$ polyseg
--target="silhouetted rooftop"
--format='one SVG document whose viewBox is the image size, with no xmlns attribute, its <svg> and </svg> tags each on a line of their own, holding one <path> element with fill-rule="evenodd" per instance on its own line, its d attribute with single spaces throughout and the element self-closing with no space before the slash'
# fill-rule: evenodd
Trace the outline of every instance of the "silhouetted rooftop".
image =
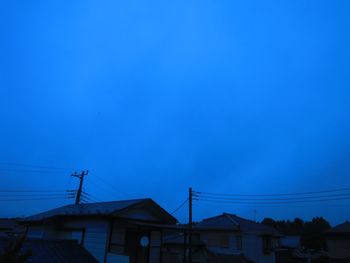
<svg viewBox="0 0 350 263">
<path fill-rule="evenodd" d="M 350 222 L 348 221 L 347 221 L 343 223 L 338 225 L 327 231 L 325 232 L 330 233 L 334 233 L 334 234 L 338 233 L 341 234 L 339 233 L 346 234 L 350 234 Z"/>
<path fill-rule="evenodd" d="M 155 203 L 152 199 L 148 198 L 143 199 L 123 200 L 118 201 L 104 202 L 91 203 L 81 204 L 76 205 L 74 204 L 61 207 L 57 208 L 41 213 L 31 216 L 27 217 L 22 221 L 39 221 L 47 219 L 52 217 L 59 216 L 107 216 L 118 215 L 118 213 L 123 211 L 128 208 L 141 204 L 151 203 L 154 207 L 158 208 L 157 212 L 158 211 L 162 213 L 165 217 L 172 221 L 176 222 L 176 219 L 173 217 L 166 211 Z"/>
<path fill-rule="evenodd" d="M 263 234 L 274 235 L 281 235 L 277 230 L 273 228 L 257 222 L 239 217 L 233 214 L 224 213 L 221 215 L 205 219 L 196 225 L 196 227 L 201 227 L 217 229 L 225 229 L 235 231 L 239 231 L 238 230 L 246 232 L 250 232 L 263 235 Z"/>
</svg>

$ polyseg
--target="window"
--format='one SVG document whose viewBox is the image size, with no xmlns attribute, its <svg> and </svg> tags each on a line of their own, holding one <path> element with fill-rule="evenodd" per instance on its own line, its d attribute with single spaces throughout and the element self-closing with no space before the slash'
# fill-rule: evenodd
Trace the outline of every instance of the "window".
<svg viewBox="0 0 350 263">
<path fill-rule="evenodd" d="M 272 248 L 272 240 L 270 236 L 263 236 L 263 250 L 265 254 L 269 254 L 271 252 Z"/>
</svg>

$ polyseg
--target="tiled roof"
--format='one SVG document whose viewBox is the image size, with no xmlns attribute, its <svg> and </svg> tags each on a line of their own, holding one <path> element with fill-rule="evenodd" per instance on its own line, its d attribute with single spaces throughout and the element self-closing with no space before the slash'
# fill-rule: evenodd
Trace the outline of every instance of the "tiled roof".
<svg viewBox="0 0 350 263">
<path fill-rule="evenodd" d="M 234 221 L 238 223 L 239 226 L 242 231 L 251 232 L 262 234 L 267 234 L 280 235 L 280 234 L 277 230 L 272 227 L 267 226 L 261 223 L 258 223 L 251 220 L 245 219 L 232 214 L 225 213 L 224 215 L 228 216 L 229 217 Z"/>
<path fill-rule="evenodd" d="M 205 229 L 205 228 L 209 229 L 222 230 L 239 230 L 239 226 L 237 222 L 232 221 L 230 217 L 224 214 L 221 215 L 205 219 L 194 226 L 195 230 L 197 228 Z"/>
<path fill-rule="evenodd" d="M 68 205 L 54 209 L 41 213 L 31 216 L 25 218 L 26 221 L 38 221 L 55 216 L 79 215 L 110 215 L 136 204 L 146 201 L 151 199 L 136 199 L 132 200 L 127 200 L 107 202 L 102 202 L 73 205 Z"/>
<path fill-rule="evenodd" d="M 31 255 L 26 262 L 29 263 L 73 263 L 73 262 L 80 263 L 98 263 L 98 261 L 88 252 L 81 246 L 74 241 L 70 240 L 49 240 L 33 239 L 29 239 L 24 242 L 21 251 L 21 253 L 31 252 Z M 5 250 L 14 239 L 0 239 L 0 255 L 4 253 Z"/>
<path fill-rule="evenodd" d="M 347 221 L 343 223 L 338 225 L 327 231 L 327 233 L 331 233 L 338 234 L 336 233 L 350 234 L 350 222 L 348 221 Z"/>
<path fill-rule="evenodd" d="M 239 217 L 233 214 L 225 213 L 221 215 L 205 219 L 195 226 L 198 227 L 203 227 L 216 229 L 239 230 L 246 232 L 250 232 L 263 235 L 263 234 L 272 235 L 281 235 L 278 231 L 271 227 L 246 219 Z"/>
<path fill-rule="evenodd" d="M 8 230 L 16 228 L 18 225 L 15 220 L 14 220 L 7 218 L 0 218 L 0 229 L 10 229 Z"/>
<path fill-rule="evenodd" d="M 0 232 L 5 233 L 5 235 L 14 235 L 21 234 L 25 232 L 25 228 L 17 223 L 15 219 L 4 218 L 0 218 Z"/>
<path fill-rule="evenodd" d="M 175 218 L 151 199 L 149 198 L 143 198 L 145 199 L 122 200 L 118 201 L 104 202 L 90 203 L 74 205 L 68 205 L 50 210 L 45 212 L 24 218 L 23 221 L 40 221 L 54 217 L 59 216 L 106 216 L 117 215 L 126 209 L 132 207 L 136 205 L 148 204 L 150 208 L 152 208 L 155 213 L 160 213 L 158 214 L 167 221 L 173 223 L 177 222 L 176 218 Z"/>
</svg>

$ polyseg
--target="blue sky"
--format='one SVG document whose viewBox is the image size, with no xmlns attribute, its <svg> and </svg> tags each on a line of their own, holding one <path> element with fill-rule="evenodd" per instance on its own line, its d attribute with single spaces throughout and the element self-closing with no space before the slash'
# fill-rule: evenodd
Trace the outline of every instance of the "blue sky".
<svg viewBox="0 0 350 263">
<path fill-rule="evenodd" d="M 1 3 L 0 84 L 1 89 L 0 104 L 1 129 L 0 134 L 0 184 L 2 189 L 60 189 L 75 188 L 78 182 L 69 176 L 74 170 L 87 169 L 91 171 L 85 185 L 89 193 L 102 200 L 126 198 L 151 197 L 171 212 L 186 198 L 188 186 L 201 191 L 225 193 L 285 193 L 346 187 L 350 185 L 350 103 L 350 49 L 350 1 L 328 0 L 247 1 L 14 1 Z M 227 211 L 248 217 L 305 218 L 321 215 L 335 223 L 349 219 L 344 209 L 350 204 L 348 200 L 319 205 L 279 206 L 274 207 L 195 205 L 195 219 Z M 72 200 L 48 200 L 40 202 L 2 203 L 1 216 L 27 215 L 70 202 Z M 37 173 L 21 164 L 66 168 Z M 182 209 L 177 215 L 181 220 L 186 219 L 186 210 Z"/>
</svg>

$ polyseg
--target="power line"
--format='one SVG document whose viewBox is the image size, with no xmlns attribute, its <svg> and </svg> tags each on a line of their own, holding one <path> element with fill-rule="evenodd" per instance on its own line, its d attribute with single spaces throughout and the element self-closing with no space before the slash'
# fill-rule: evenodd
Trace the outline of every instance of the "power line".
<svg viewBox="0 0 350 263">
<path fill-rule="evenodd" d="M 32 201 L 36 200 L 40 201 L 57 199 L 63 199 L 66 197 L 50 197 L 48 198 L 34 198 L 18 199 L 5 199 L 1 200 L 0 198 L 0 202 L 14 202 L 19 201 L 17 202 L 24 201 Z"/>
<path fill-rule="evenodd" d="M 224 200 L 208 199 L 204 198 L 198 199 L 193 199 L 197 201 L 211 202 L 220 203 L 220 204 L 224 203 L 235 204 L 249 204 L 258 205 L 262 204 L 266 205 L 267 204 L 271 205 L 276 204 L 284 204 L 303 203 L 309 203 L 316 202 L 314 203 L 321 202 L 333 201 L 346 200 L 350 200 L 350 196 L 346 197 L 340 198 L 317 199 L 319 200 L 303 200 L 275 201 L 270 202 L 262 201 L 255 202 L 247 201 L 228 201 Z"/>
<path fill-rule="evenodd" d="M 189 200 L 189 198 L 188 198 L 180 204 L 172 213 L 171 211 L 171 215 L 175 214 L 175 213 L 181 209 Z"/>
<path fill-rule="evenodd" d="M 15 166 L 25 167 L 29 167 L 41 169 L 52 170 L 59 170 L 70 171 L 74 169 L 71 169 L 58 167 L 46 166 L 37 165 L 27 164 L 12 162 L 0 162 L 0 165 Z"/>
<path fill-rule="evenodd" d="M 295 200 L 320 199 L 334 197 L 350 197 L 350 192 L 348 193 L 335 194 L 323 195 L 306 196 L 296 197 L 290 197 L 262 198 L 233 198 L 216 196 L 212 196 L 204 194 L 197 195 L 197 198 L 207 198 L 217 200 L 226 200 L 231 201 L 229 200 L 238 201 L 276 201 Z"/>
<path fill-rule="evenodd" d="M 83 191 L 82 194 L 87 197 L 91 199 L 92 201 L 99 202 L 103 202 L 101 199 L 97 198 L 94 196 L 90 194 Z"/>
<path fill-rule="evenodd" d="M 120 194 L 126 197 L 127 195 L 122 191 L 113 185 L 113 184 L 98 176 L 94 173 L 91 173 L 94 177 L 95 178 L 97 179 L 105 185 L 109 187 L 112 191 L 112 189 L 119 194 Z M 92 178 L 91 176 L 90 179 Z"/>
<path fill-rule="evenodd" d="M 202 194 L 217 196 L 236 196 L 259 197 L 278 196 L 285 196 L 304 195 L 308 195 L 325 193 L 338 192 L 350 191 L 350 188 L 337 188 L 339 189 L 334 189 L 318 191 L 305 192 L 289 193 L 269 194 L 241 194 L 235 193 L 231 194 L 219 193 L 211 193 L 207 192 L 193 191 L 193 194 L 194 196 Z"/>
<path fill-rule="evenodd" d="M 0 195 L 0 198 L 7 197 L 38 197 L 55 196 L 68 196 L 70 195 L 62 194 L 33 194 L 35 195 L 31 194 L 16 194 L 12 195 Z"/>
<path fill-rule="evenodd" d="M 12 192 L 17 193 L 17 192 L 20 193 L 30 193 L 28 192 L 36 193 L 40 193 L 51 192 L 49 193 L 56 192 L 65 192 L 68 190 L 36 190 L 20 189 L 0 189 L 0 194 L 1 192 L 6 193 L 14 193 Z"/>
<path fill-rule="evenodd" d="M 26 173 L 43 174 L 62 174 L 62 172 L 61 171 L 53 170 L 55 171 L 47 170 L 37 170 L 19 169 L 4 169 L 0 168 L 0 172 L 15 173 Z"/>
</svg>

